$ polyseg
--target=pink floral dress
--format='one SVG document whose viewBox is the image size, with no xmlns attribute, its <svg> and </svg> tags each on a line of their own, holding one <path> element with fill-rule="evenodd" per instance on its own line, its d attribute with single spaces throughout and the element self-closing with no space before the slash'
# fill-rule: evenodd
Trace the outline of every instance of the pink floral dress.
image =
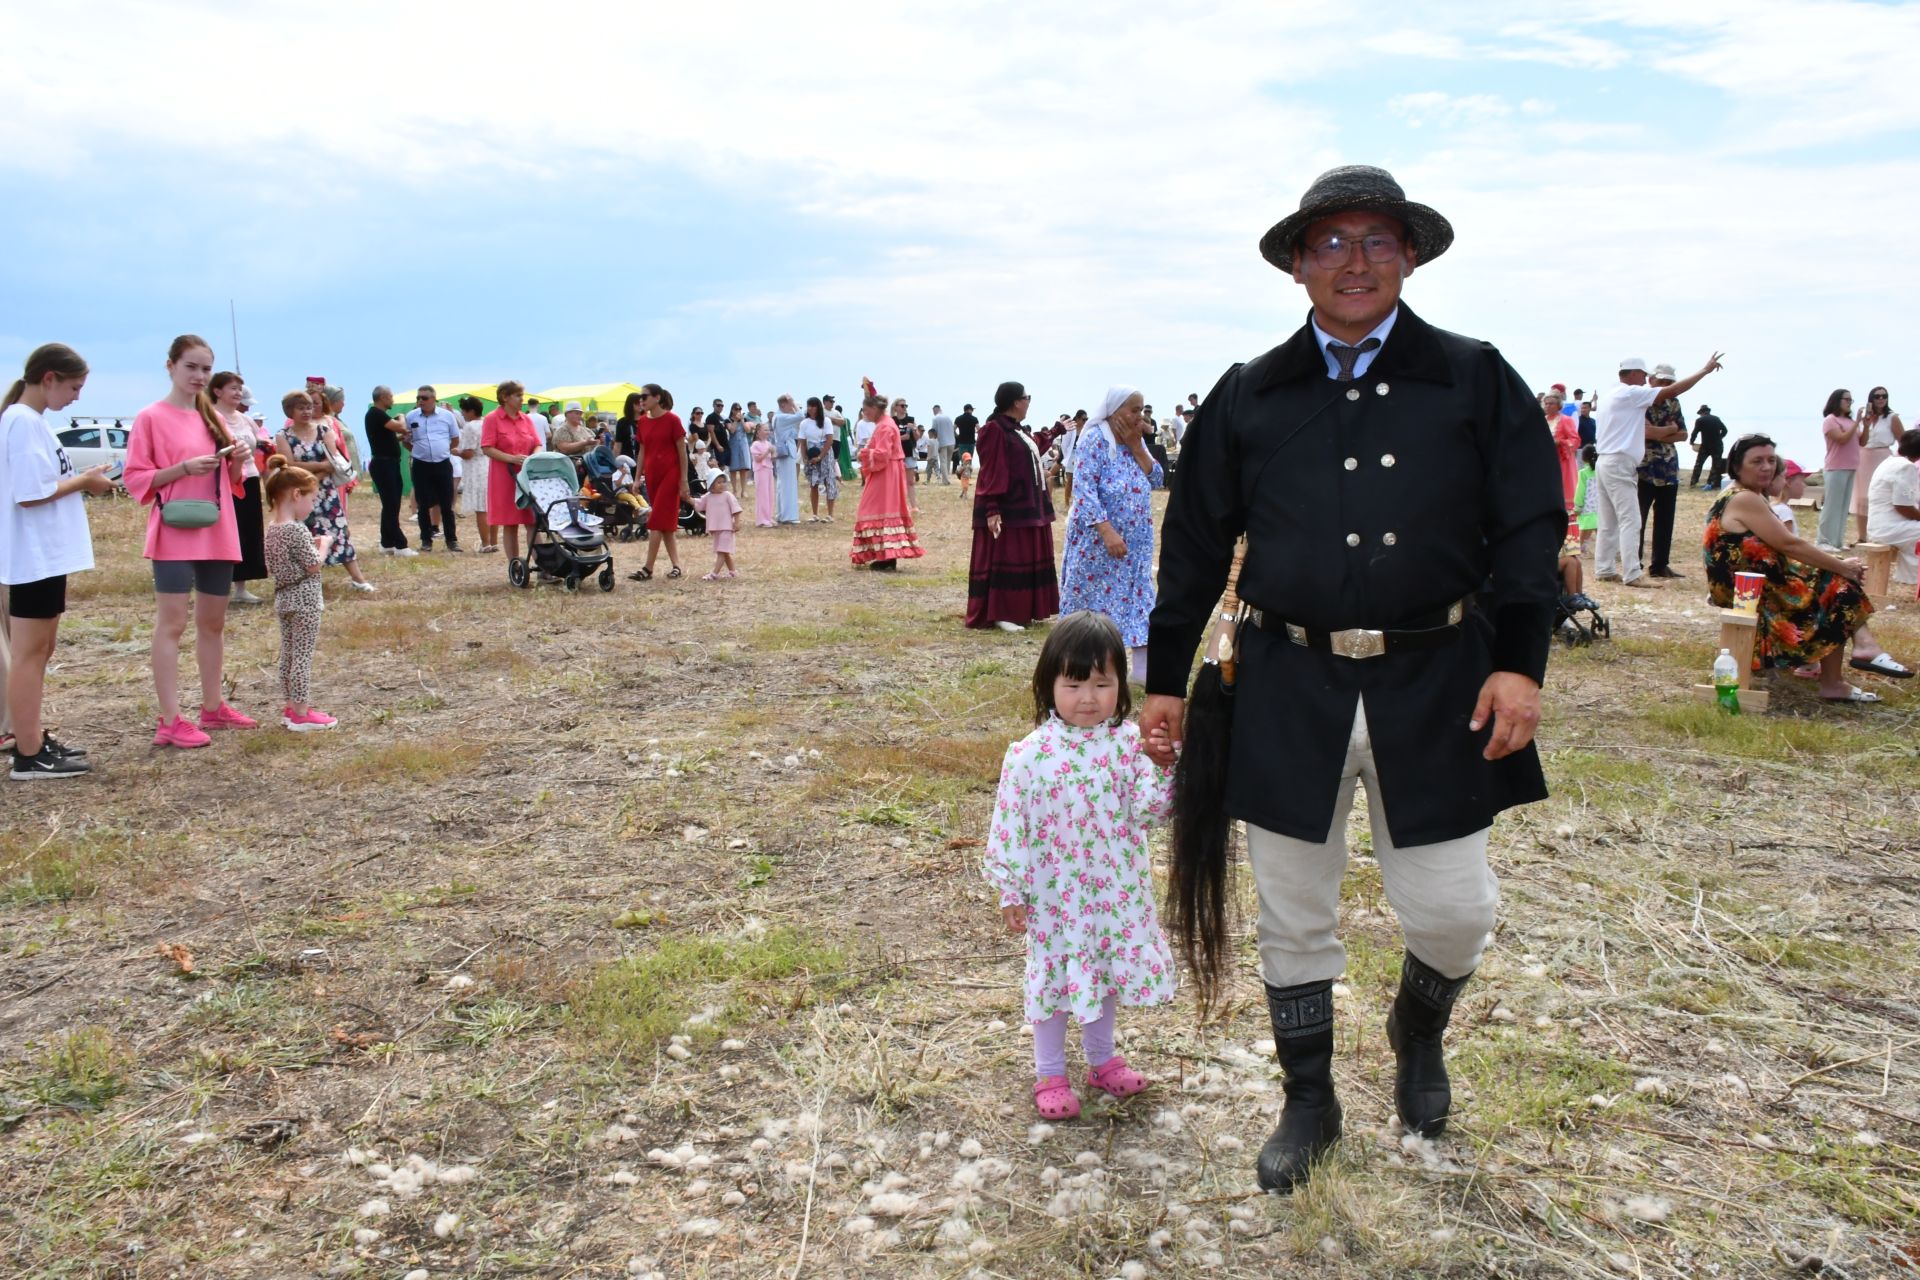
<svg viewBox="0 0 1920 1280">
<path fill-rule="evenodd" d="M 1109 994 L 1126 1007 L 1170 1002 L 1175 988 L 1172 957 L 1155 912 L 1146 831 L 1168 813 L 1172 774 L 1153 763 L 1143 750 L 1135 724 L 1081 729 L 1053 717 L 1007 750 L 983 866 L 985 877 L 1000 890 L 1001 904 L 1030 906 L 1024 986 L 1026 1019 L 1039 1023 L 1065 1010 L 1083 1023 L 1097 1019 Z"/>
</svg>

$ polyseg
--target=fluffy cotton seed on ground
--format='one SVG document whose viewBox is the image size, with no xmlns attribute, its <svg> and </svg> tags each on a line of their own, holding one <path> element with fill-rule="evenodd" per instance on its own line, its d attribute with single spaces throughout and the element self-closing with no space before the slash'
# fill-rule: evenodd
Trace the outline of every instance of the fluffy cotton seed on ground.
<svg viewBox="0 0 1920 1280">
<path fill-rule="evenodd" d="M 682 1234 L 705 1237 L 710 1237 L 718 1234 L 723 1227 L 719 1219 L 702 1217 L 687 1220 L 680 1225 L 679 1230 Z"/>
<path fill-rule="evenodd" d="M 1512 1023 L 1517 1020 L 1516 1015 L 1503 1005 L 1494 1007 L 1489 1016 L 1492 1021 L 1503 1023 Z"/>
<path fill-rule="evenodd" d="M 856 1235 L 864 1235 L 872 1233 L 877 1225 L 872 1218 L 862 1215 L 848 1220 L 843 1229 L 848 1233 Z"/>
<path fill-rule="evenodd" d="M 1575 829 L 1572 825 L 1563 823 L 1557 826 L 1555 830 L 1555 835 L 1559 838 L 1564 839 L 1572 837 L 1575 833 Z"/>
<path fill-rule="evenodd" d="M 1223 1151 L 1238 1151 L 1244 1149 L 1244 1143 L 1242 1139 L 1231 1135 L 1223 1135 L 1215 1140 L 1216 1148 Z"/>
<path fill-rule="evenodd" d="M 433 1230 L 436 1237 L 442 1239 L 457 1239 L 462 1233 L 462 1222 L 459 1214 L 448 1211 L 438 1215 L 433 1224 Z"/>
<path fill-rule="evenodd" d="M 1664 1098 L 1668 1096 L 1670 1091 L 1667 1082 L 1658 1076 L 1646 1076 L 1635 1081 L 1634 1088 L 1635 1095 L 1650 1095 Z"/>
<path fill-rule="evenodd" d="M 738 1207 L 744 1204 L 747 1198 L 740 1190 L 733 1190 L 726 1193 L 722 1198 L 723 1205 L 727 1207 Z"/>
<path fill-rule="evenodd" d="M 961 1142 L 956 1151 L 963 1159 L 970 1160 L 978 1159 L 984 1152 L 982 1144 L 976 1140 L 970 1138 Z"/>
<path fill-rule="evenodd" d="M 1865 1147 L 1876 1147 L 1881 1145 L 1881 1138 L 1874 1132 L 1867 1130 L 1860 1130 L 1853 1135 L 1853 1140 L 1857 1145 Z"/>
<path fill-rule="evenodd" d="M 375 1198 L 364 1203 L 358 1210 L 359 1216 L 366 1218 L 388 1215 L 392 1211 L 389 1201 L 383 1198 Z"/>
<path fill-rule="evenodd" d="M 668 1056 L 678 1061 L 686 1061 L 691 1059 L 693 1054 L 685 1045 L 670 1044 L 665 1051 Z"/>
<path fill-rule="evenodd" d="M 746 1049 L 747 1045 L 745 1041 L 734 1038 L 729 1038 L 721 1042 L 720 1047 L 723 1051 L 736 1052 Z"/>
<path fill-rule="evenodd" d="M 438 1171 L 437 1180 L 444 1185 L 460 1185 L 474 1181 L 477 1177 L 477 1171 L 474 1167 L 467 1165 L 457 1165 Z"/>
<path fill-rule="evenodd" d="M 355 1230 L 353 1234 L 355 1242 L 363 1247 L 372 1245 L 382 1239 L 382 1233 L 378 1230 L 371 1228 L 360 1228 Z"/>
<path fill-rule="evenodd" d="M 965 1244 L 973 1237 L 973 1228 L 964 1218 L 954 1217 L 943 1222 L 937 1234 L 942 1241 L 954 1244 Z"/>
<path fill-rule="evenodd" d="M 457 991 L 467 989 L 475 985 L 475 981 L 470 975 L 462 974 L 455 974 L 448 979 L 444 988 L 449 991 Z"/>
<path fill-rule="evenodd" d="M 1548 970 L 1546 965 L 1537 963 L 1527 966 L 1523 971 L 1526 977 L 1533 978 L 1543 978 L 1547 976 Z"/>
<path fill-rule="evenodd" d="M 914 1213 L 919 1207 L 920 1203 L 918 1197 L 902 1192 L 882 1192 L 873 1196 L 869 1202 L 869 1211 L 875 1215 L 885 1217 L 903 1217 Z"/>
<path fill-rule="evenodd" d="M 424 1268 L 416 1268 L 406 1273 L 402 1280 L 430 1280 L 430 1272 Z"/>
<path fill-rule="evenodd" d="M 603 1142 L 610 1145 L 618 1144 L 635 1140 L 639 1136 L 635 1130 L 623 1124 L 616 1123 L 609 1126 L 602 1135 Z"/>
<path fill-rule="evenodd" d="M 1130 1260 L 1122 1264 L 1119 1273 L 1120 1280 L 1144 1280 L 1148 1273 L 1146 1265 L 1138 1261 Z"/>
<path fill-rule="evenodd" d="M 1643 1222 L 1656 1223 L 1664 1221 L 1672 1214 L 1672 1203 L 1665 1198 L 1645 1195 L 1640 1195 L 1627 1198 L 1622 1208 L 1630 1217 Z"/>
<path fill-rule="evenodd" d="M 1036 1122 L 1028 1129 L 1028 1142 L 1033 1145 L 1038 1145 L 1048 1140 L 1054 1133 L 1053 1125 L 1043 1122 Z"/>
<path fill-rule="evenodd" d="M 624 1186 L 632 1186 L 637 1184 L 639 1180 L 637 1175 L 627 1169 L 620 1169 L 609 1175 L 608 1180 L 612 1184 Z"/>
</svg>

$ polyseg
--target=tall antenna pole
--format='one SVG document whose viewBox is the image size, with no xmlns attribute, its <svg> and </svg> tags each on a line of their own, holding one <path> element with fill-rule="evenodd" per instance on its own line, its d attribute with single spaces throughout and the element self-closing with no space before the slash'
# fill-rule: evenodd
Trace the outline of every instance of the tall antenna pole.
<svg viewBox="0 0 1920 1280">
<path fill-rule="evenodd" d="M 234 303 L 231 298 L 229 303 L 230 311 L 230 325 L 232 336 L 234 359 L 234 370 L 237 375 L 241 370 L 237 334 L 237 314 L 234 307 Z"/>
</svg>

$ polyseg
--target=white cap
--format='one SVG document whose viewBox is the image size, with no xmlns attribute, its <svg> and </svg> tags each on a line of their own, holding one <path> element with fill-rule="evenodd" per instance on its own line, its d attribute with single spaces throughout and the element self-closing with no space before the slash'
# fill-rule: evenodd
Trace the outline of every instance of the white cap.
<svg viewBox="0 0 1920 1280">
<path fill-rule="evenodd" d="M 582 405 L 577 401 L 566 401 L 564 412 L 577 412 L 582 411 Z"/>
<path fill-rule="evenodd" d="M 1676 378 L 1674 366 L 1667 363 L 1661 363 L 1654 366 L 1651 376 L 1672 380 Z"/>
<path fill-rule="evenodd" d="M 1635 356 L 1622 359 L 1618 366 L 1620 372 L 1638 371 L 1644 373 L 1648 371 L 1648 366 L 1643 358 Z"/>
</svg>

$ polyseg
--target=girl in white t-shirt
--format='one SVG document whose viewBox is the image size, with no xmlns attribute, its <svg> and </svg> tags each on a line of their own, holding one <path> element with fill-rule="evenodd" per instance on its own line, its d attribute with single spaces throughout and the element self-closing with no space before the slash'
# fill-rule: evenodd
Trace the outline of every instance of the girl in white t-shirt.
<svg viewBox="0 0 1920 1280">
<path fill-rule="evenodd" d="M 17 780 L 75 777 L 90 770 L 85 751 L 60 744 L 44 732 L 42 710 L 45 672 L 56 643 L 59 618 L 65 612 L 67 575 L 94 568 L 90 534 L 82 493 L 105 495 L 113 490 L 109 463 L 77 474 L 45 417 L 75 402 L 89 373 L 83 358 L 63 344 L 46 344 L 28 356 L 23 377 L 15 381 L 0 406 L 0 581 L 8 586 L 11 662 L 8 678 L 9 704 L 16 734 L 10 776 Z"/>
</svg>

